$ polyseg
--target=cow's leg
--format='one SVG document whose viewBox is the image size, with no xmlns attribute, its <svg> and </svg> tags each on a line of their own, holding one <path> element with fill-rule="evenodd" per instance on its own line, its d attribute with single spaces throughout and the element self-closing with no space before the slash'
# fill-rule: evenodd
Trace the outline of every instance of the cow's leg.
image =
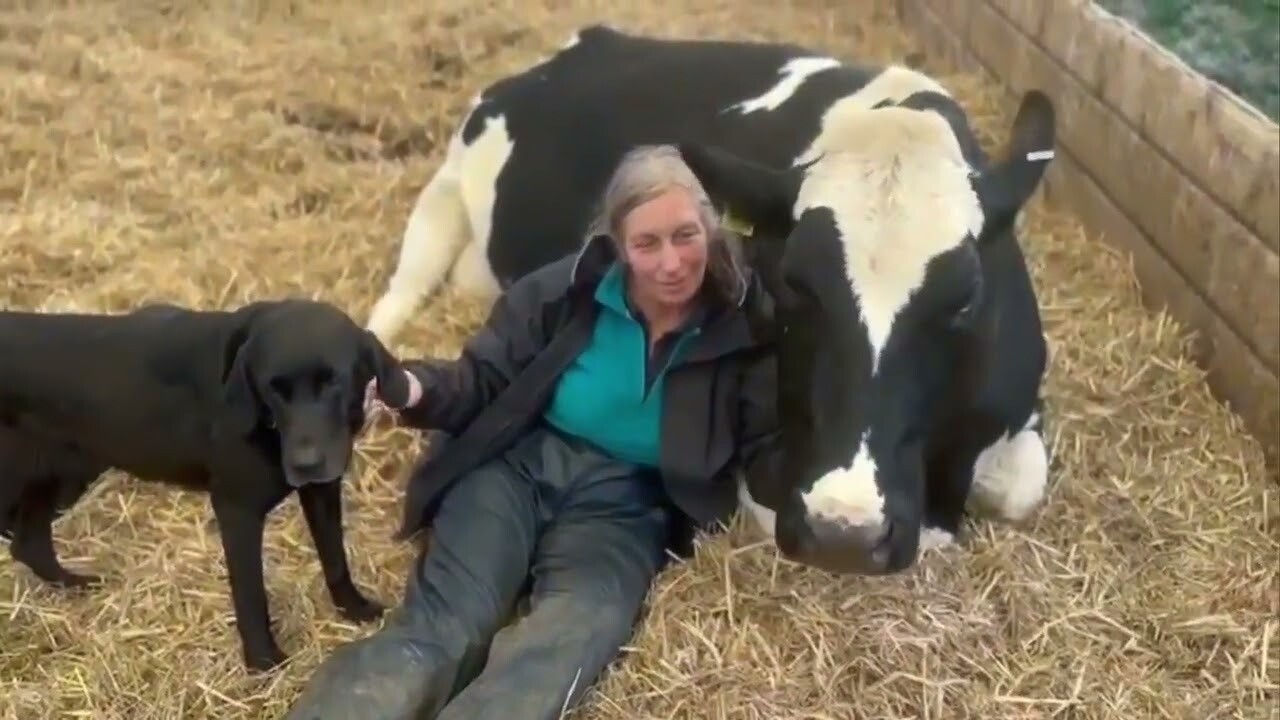
<svg viewBox="0 0 1280 720">
<path fill-rule="evenodd" d="M 979 452 L 972 466 L 972 489 L 967 499 L 973 508 L 1011 522 L 1021 522 L 1043 503 L 1047 492 L 1049 458 L 1043 435 L 1040 412 L 1038 407 L 1027 420 L 1013 432 L 1005 433 Z"/>
<path fill-rule="evenodd" d="M 965 512 L 969 510 L 995 515 L 1007 521 L 1021 521 L 1043 501 L 1047 482 L 1047 454 L 1041 435 L 1039 407 L 1023 423 L 1000 422 L 989 414 L 976 412 L 964 417 L 943 447 L 932 453 L 927 466 L 927 497 L 920 545 L 921 551 L 949 544 L 959 537 Z"/>
<path fill-rule="evenodd" d="M 738 494 L 739 506 L 749 514 L 752 525 L 758 534 L 771 539 L 775 537 L 776 523 L 776 512 L 755 500 L 751 495 L 744 477 L 738 482 Z"/>
<path fill-rule="evenodd" d="M 471 238 L 453 269 L 451 280 L 458 293 L 480 301 L 490 302 L 496 299 L 500 292 L 499 284 L 490 264 L 489 253 L 497 195 L 499 176 L 507 165 L 514 148 L 514 144 L 506 129 L 505 118 L 501 115 L 485 119 L 484 127 L 471 141 L 459 167 L 461 190 L 468 216 Z M 497 242 L 518 243 L 525 240 L 519 236 L 505 236 Z"/>
<path fill-rule="evenodd" d="M 482 302 L 491 302 L 496 300 L 501 291 L 498 281 L 491 268 L 486 253 L 486 247 L 482 242 L 479 236 L 467 244 L 454 267 L 451 279 L 453 286 L 461 294 Z"/>
<path fill-rule="evenodd" d="M 918 553 L 942 548 L 954 544 L 960 535 L 965 509 L 965 502 L 972 476 L 970 470 L 976 452 L 963 442 L 933 457 L 927 465 L 927 489 L 925 501 L 925 510 L 919 538 Z"/>
<path fill-rule="evenodd" d="M 966 502 L 971 492 L 974 462 L 982 450 L 997 432 L 995 424 L 988 415 L 980 413 L 968 413 L 950 425 L 937 446 L 931 447 L 925 463 L 925 504 L 919 544 L 919 553 L 952 545 L 960 537 L 966 509 Z"/>
<path fill-rule="evenodd" d="M 385 292 L 374 305 L 366 327 L 385 343 L 389 342 L 428 296 L 446 277 L 462 249 L 472 237 L 462 189 L 460 168 L 466 148 L 456 136 L 442 165 L 420 193 L 406 225 L 399 254 L 398 263 Z"/>
</svg>

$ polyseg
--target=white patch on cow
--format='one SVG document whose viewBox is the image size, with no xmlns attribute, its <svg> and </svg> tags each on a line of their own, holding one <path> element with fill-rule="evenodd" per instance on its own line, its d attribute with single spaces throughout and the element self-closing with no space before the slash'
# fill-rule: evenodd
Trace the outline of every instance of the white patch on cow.
<svg viewBox="0 0 1280 720">
<path fill-rule="evenodd" d="M 452 138 L 444 161 L 419 195 L 406 225 L 397 265 L 384 294 L 375 304 L 366 327 L 385 343 L 390 341 L 423 301 L 442 283 L 462 252 L 466 260 L 454 273 L 453 279 L 466 292 L 476 292 L 488 298 L 497 284 L 487 263 L 486 253 L 494 203 L 496 178 L 510 156 L 513 146 L 503 116 L 488 119 L 485 128 L 469 146 L 462 143 L 461 132 L 467 121 L 466 117 Z"/>
<path fill-rule="evenodd" d="M 747 510 L 758 531 L 768 538 L 774 537 L 776 529 L 776 512 L 755 501 L 751 496 L 744 478 L 740 478 L 738 485 L 738 498 L 740 506 Z"/>
<path fill-rule="evenodd" d="M 918 554 L 922 554 L 930 551 L 942 549 L 955 543 L 955 538 L 953 534 L 940 528 L 930 527 L 925 527 L 921 531 L 918 543 Z"/>
<path fill-rule="evenodd" d="M 471 239 L 454 271 L 452 279 L 457 289 L 483 300 L 493 300 L 501 291 L 487 259 L 487 254 L 497 190 L 497 178 L 512 154 L 514 143 L 507 130 L 505 116 L 499 115 L 487 120 L 485 127 L 467 148 L 462 163 L 460 185 L 470 221 Z"/>
<path fill-rule="evenodd" d="M 830 207 L 843 242 L 848 278 L 859 305 L 871 348 L 874 375 L 896 317 L 924 281 L 927 265 L 933 258 L 960 245 L 967 235 L 980 232 L 983 222 L 982 208 L 970 182 L 971 169 L 949 124 L 938 114 L 894 107 L 870 109 L 885 98 L 896 101 L 922 90 L 945 92 L 936 81 L 906 68 L 890 67 L 855 93 L 838 101 L 824 114 L 821 132 L 796 162 L 808 162 L 816 158 L 798 195 L 794 211 L 796 217 L 810 207 Z"/>
<path fill-rule="evenodd" d="M 728 108 L 728 110 L 736 109 L 745 114 L 761 110 L 774 110 L 788 100 L 809 77 L 821 71 L 840 66 L 841 61 L 828 57 L 802 57 L 789 60 L 777 72 L 783 77 L 774 85 L 759 96 L 736 103 Z"/>
<path fill-rule="evenodd" d="M 860 448 L 849 466 L 830 471 L 819 478 L 809 491 L 801 494 L 801 498 L 810 517 L 856 527 L 884 525 L 885 519 L 885 499 L 876 481 L 877 466 L 869 451 L 864 435 Z"/>
<path fill-rule="evenodd" d="M 501 294 L 501 287 L 491 268 L 486 252 L 488 246 L 477 236 L 467 243 L 455 264 L 450 278 L 453 286 L 460 294 L 482 301 L 492 301 Z"/>
<path fill-rule="evenodd" d="M 1006 434 L 980 453 L 974 464 L 970 500 L 980 509 L 993 513 L 1006 520 L 1017 522 L 1027 517 L 1045 499 L 1048 480 L 1048 452 L 1040 433 L 1033 427 L 1040 417 L 1034 412 L 1024 427 L 1011 436 Z"/>
<path fill-rule="evenodd" d="M 823 115 L 820 132 L 809 147 L 795 159 L 795 164 L 807 163 L 824 152 L 839 152 L 863 141 L 858 135 L 861 130 L 860 119 L 876 105 L 886 100 L 897 103 L 918 92 L 935 92 L 950 97 L 949 92 L 938 81 L 920 72 L 901 66 L 892 65 L 887 67 L 858 90 L 832 103 Z"/>
<path fill-rule="evenodd" d="M 563 51 L 573 47 L 580 42 L 580 32 L 576 31 L 561 45 L 560 51 Z"/>
</svg>

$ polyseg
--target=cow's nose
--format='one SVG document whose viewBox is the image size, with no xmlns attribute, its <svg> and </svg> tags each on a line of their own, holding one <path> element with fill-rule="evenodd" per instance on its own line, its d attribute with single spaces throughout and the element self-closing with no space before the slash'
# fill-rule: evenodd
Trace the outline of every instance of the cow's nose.
<svg viewBox="0 0 1280 720">
<path fill-rule="evenodd" d="M 829 571 L 844 574 L 880 575 L 891 572 L 891 551 L 894 525 L 889 521 L 866 525 L 851 525 L 810 515 L 792 525 L 790 532 L 779 532 L 779 546 L 784 554 L 799 562 Z"/>
</svg>

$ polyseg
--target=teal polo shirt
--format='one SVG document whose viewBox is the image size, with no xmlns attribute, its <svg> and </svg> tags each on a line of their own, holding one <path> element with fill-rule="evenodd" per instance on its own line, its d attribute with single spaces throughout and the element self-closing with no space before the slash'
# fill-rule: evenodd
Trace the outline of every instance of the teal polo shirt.
<svg viewBox="0 0 1280 720">
<path fill-rule="evenodd" d="M 602 307 L 595 325 L 591 342 L 561 376 L 544 416 L 546 422 L 560 431 L 587 441 L 614 458 L 650 468 L 659 467 L 663 385 L 666 372 L 699 330 L 699 312 L 683 328 L 660 341 L 660 345 L 671 343 L 668 353 L 657 347 L 651 363 L 645 326 L 633 311 L 626 298 L 624 277 L 620 266 L 614 265 L 596 288 L 595 299 Z"/>
</svg>

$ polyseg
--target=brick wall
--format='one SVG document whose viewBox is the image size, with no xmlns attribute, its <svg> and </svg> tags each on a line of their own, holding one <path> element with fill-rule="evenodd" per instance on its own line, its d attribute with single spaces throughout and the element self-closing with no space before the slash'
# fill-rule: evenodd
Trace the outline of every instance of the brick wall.
<svg viewBox="0 0 1280 720">
<path fill-rule="evenodd" d="M 1235 411 L 1262 442 L 1273 465 L 1280 452 L 1280 134 L 1275 123 L 1184 64 L 1135 27 L 1084 0 L 897 0 L 899 15 L 919 39 L 931 61 L 953 70 L 980 71 L 1003 84 L 1012 96 L 1037 87 L 1053 97 L 1058 119 L 1058 155 L 1046 176 L 1045 200 L 1071 209 L 1089 229 L 1132 256 L 1145 301 L 1152 308 L 1164 307 L 1197 334 L 1194 359 L 1207 369 L 1210 388 Z"/>
</svg>

